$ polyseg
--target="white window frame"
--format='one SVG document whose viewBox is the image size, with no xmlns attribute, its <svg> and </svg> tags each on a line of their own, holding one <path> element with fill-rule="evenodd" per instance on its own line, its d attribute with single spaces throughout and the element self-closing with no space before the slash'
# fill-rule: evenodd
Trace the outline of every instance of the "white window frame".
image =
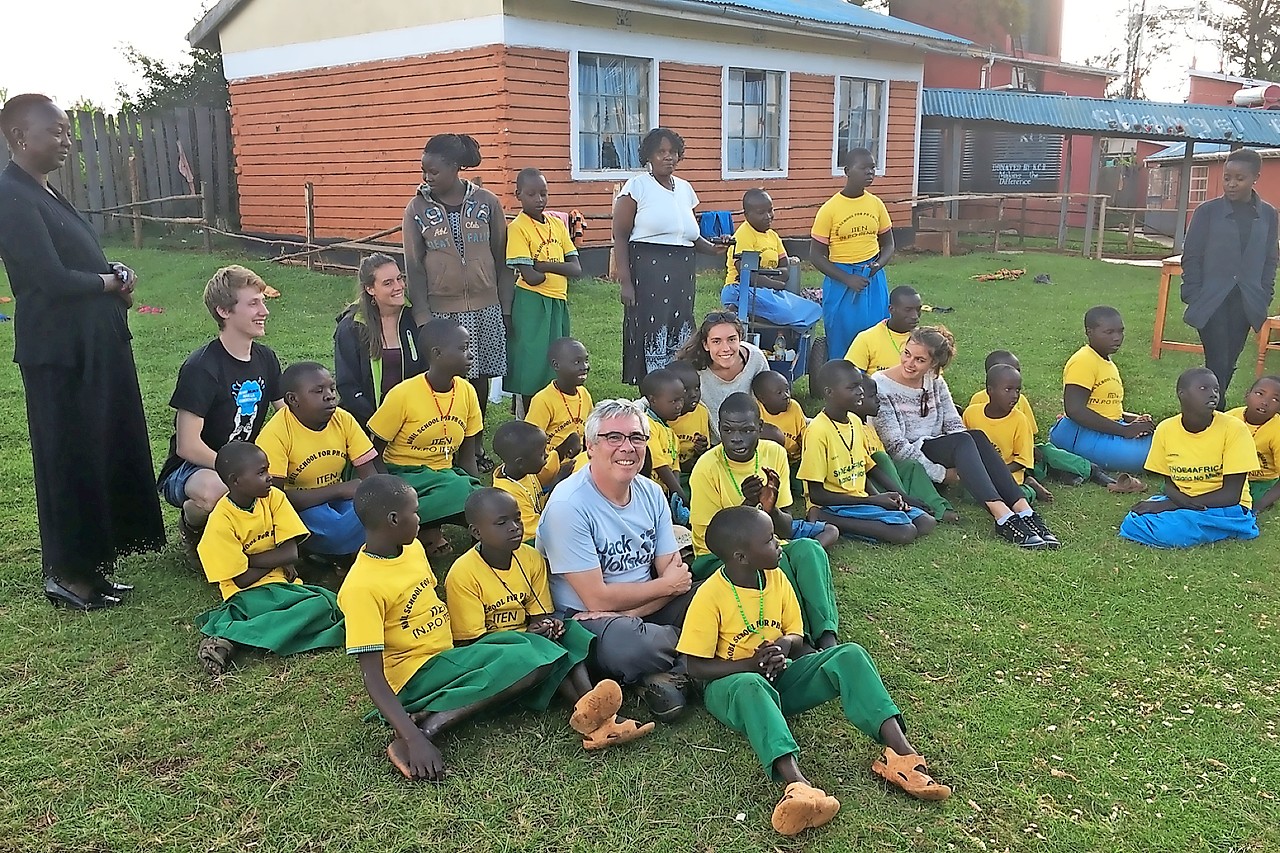
<svg viewBox="0 0 1280 853">
<path fill-rule="evenodd" d="M 1189 189 L 1188 194 L 1189 204 L 1200 204 L 1207 200 L 1207 194 L 1209 179 L 1209 166 L 1205 164 L 1197 164 L 1192 166 L 1189 175 Z"/>
<path fill-rule="evenodd" d="M 721 173 L 724 180 L 776 179 L 789 177 L 789 127 L 790 105 L 790 72 L 775 69 L 724 65 L 721 69 L 722 110 L 721 115 Z M 779 168 L 775 170 L 731 170 L 728 162 L 730 73 L 734 70 L 749 72 L 761 72 L 781 75 L 780 95 L 779 148 Z"/>
<path fill-rule="evenodd" d="M 642 163 L 639 170 L 621 169 L 610 169 L 592 170 L 583 169 L 580 160 L 580 141 L 581 121 L 579 91 L 579 53 L 598 56 L 613 56 L 647 62 L 649 69 L 649 103 L 648 127 L 644 132 L 659 126 L 659 61 L 655 56 L 637 55 L 602 49 L 598 50 L 571 50 L 569 58 L 569 85 L 570 117 L 569 121 L 571 176 L 574 181 L 610 181 L 627 180 L 644 168 Z"/>
<path fill-rule="evenodd" d="M 875 153 L 877 166 L 875 174 L 880 177 L 885 175 L 887 148 L 887 132 L 890 108 L 890 80 L 871 77 L 861 77 L 848 74 L 834 74 L 833 113 L 832 176 L 844 174 L 840 161 L 841 154 L 839 133 L 841 118 L 841 85 L 844 80 L 878 83 L 881 88 L 880 129 L 878 140 L 878 149 Z"/>
</svg>

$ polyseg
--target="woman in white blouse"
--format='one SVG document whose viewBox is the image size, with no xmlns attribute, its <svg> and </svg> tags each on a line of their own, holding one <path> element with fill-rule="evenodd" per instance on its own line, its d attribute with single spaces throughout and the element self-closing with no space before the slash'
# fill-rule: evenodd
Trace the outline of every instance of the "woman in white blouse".
<svg viewBox="0 0 1280 853">
<path fill-rule="evenodd" d="M 702 239 L 693 210 L 700 203 L 691 185 L 673 174 L 685 151 L 683 137 L 666 127 L 652 129 L 640 142 L 639 155 L 648 171 L 627 180 L 613 206 L 613 241 L 624 312 L 622 336 L 622 379 L 633 386 L 650 371 L 662 368 L 675 359 L 679 346 L 694 333 L 695 252 L 723 256 L 725 246 Z"/>
</svg>

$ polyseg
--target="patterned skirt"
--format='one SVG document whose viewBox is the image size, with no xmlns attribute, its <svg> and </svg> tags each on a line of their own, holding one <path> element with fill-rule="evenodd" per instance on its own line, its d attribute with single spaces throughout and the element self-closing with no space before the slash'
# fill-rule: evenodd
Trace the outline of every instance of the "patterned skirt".
<svg viewBox="0 0 1280 853">
<path fill-rule="evenodd" d="M 662 368 L 675 359 L 678 348 L 695 332 L 694 307 L 696 259 L 694 247 L 632 242 L 629 246 L 629 259 L 636 300 L 635 307 L 624 307 L 622 346 L 622 376 L 624 384 L 635 385 L 650 371 Z"/>
<path fill-rule="evenodd" d="M 432 318 L 446 319 L 456 323 L 466 329 L 470 335 L 474 359 L 471 369 L 466 378 L 473 379 L 480 377 L 499 377 L 505 375 L 507 367 L 506 330 L 500 305 L 493 305 L 475 311 L 444 313 L 432 312 Z"/>
</svg>

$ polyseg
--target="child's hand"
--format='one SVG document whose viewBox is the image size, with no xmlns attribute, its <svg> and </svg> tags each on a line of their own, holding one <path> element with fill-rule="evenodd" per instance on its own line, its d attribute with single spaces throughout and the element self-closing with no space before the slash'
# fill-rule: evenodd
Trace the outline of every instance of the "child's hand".
<svg viewBox="0 0 1280 853">
<path fill-rule="evenodd" d="M 438 782 L 444 779 L 445 768 L 442 754 L 426 737 L 420 730 L 416 730 L 416 735 L 411 736 L 407 739 L 408 753 L 408 764 L 411 777 L 415 780 L 424 780 Z"/>
<path fill-rule="evenodd" d="M 886 492 L 873 496 L 869 500 L 870 503 L 881 508 L 889 510 L 905 511 L 908 506 L 899 492 Z"/>
<path fill-rule="evenodd" d="M 960 478 L 957 469 L 953 468 L 947 468 L 941 485 L 948 486 L 952 486 L 957 484 L 960 482 Z"/>
<path fill-rule="evenodd" d="M 343 482 L 339 491 L 339 499 L 348 500 L 353 500 L 361 482 L 359 478 Z"/>
<path fill-rule="evenodd" d="M 869 281 L 866 277 L 852 273 L 843 273 L 843 283 L 857 294 L 869 286 Z"/>
<path fill-rule="evenodd" d="M 543 616 L 537 618 L 528 625 L 527 632 L 545 637 L 551 640 L 557 640 L 562 637 L 565 631 L 564 623 L 560 620 L 550 616 Z"/>
<path fill-rule="evenodd" d="M 765 481 L 758 475 L 753 474 L 745 479 L 741 485 L 744 506 L 758 506 L 761 502 L 765 486 Z"/>
<path fill-rule="evenodd" d="M 774 642 L 764 642 L 756 650 L 752 658 L 752 671 L 756 671 L 772 682 L 785 667 L 786 659 L 783 649 Z"/>
<path fill-rule="evenodd" d="M 282 572 L 287 581 L 291 583 L 299 578 L 298 570 L 295 564 L 289 564 L 282 567 Z"/>
<path fill-rule="evenodd" d="M 761 492 L 760 499 L 760 505 L 763 511 L 772 514 L 776 508 L 781 481 L 779 473 L 766 467 L 763 471 L 766 479 L 765 485 Z"/>
<path fill-rule="evenodd" d="M 1144 437 L 1153 433 L 1154 429 L 1153 424 L 1151 420 L 1136 420 L 1127 424 L 1122 427 L 1122 435 L 1127 438 L 1137 438 Z"/>
<path fill-rule="evenodd" d="M 700 434 L 695 434 L 692 441 L 694 453 L 704 453 L 709 447 L 709 442 L 708 437 Z"/>
<path fill-rule="evenodd" d="M 576 431 L 567 437 L 556 449 L 558 455 L 562 463 L 571 463 L 580 453 L 582 449 L 582 444 L 581 437 Z"/>
</svg>

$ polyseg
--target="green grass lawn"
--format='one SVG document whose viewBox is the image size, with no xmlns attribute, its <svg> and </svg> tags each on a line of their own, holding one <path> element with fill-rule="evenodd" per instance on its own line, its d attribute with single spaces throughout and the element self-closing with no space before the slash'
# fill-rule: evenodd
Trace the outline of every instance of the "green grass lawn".
<svg viewBox="0 0 1280 853">
<path fill-rule="evenodd" d="M 843 616 L 842 637 L 867 646 L 906 716 L 912 738 L 957 793 L 943 806 L 916 803 L 873 782 L 867 767 L 877 750 L 828 704 L 794 723 L 807 773 L 844 802 L 832 825 L 788 841 L 772 833 L 768 816 L 780 790 L 765 778 L 743 739 L 727 732 L 699 709 L 632 748 L 588 756 L 568 730 L 565 713 L 519 714 L 466 727 L 442 743 L 453 774 L 443 786 L 406 784 L 382 757 L 388 732 L 359 718 L 368 706 L 355 665 L 339 653 L 246 661 L 222 683 L 211 686 L 194 659 L 193 617 L 216 602 L 215 590 L 180 567 L 176 551 L 127 559 L 120 574 L 139 588 L 122 610 L 87 615 L 52 611 L 38 594 L 38 535 L 18 370 L 2 371 L 0 502 L 7 523 L 0 563 L 0 851 L 256 850 L 261 851 L 800 851 L 1263 851 L 1280 849 L 1279 700 L 1276 517 L 1265 519 L 1263 540 L 1180 553 L 1153 552 L 1118 540 L 1115 530 L 1130 500 L 1092 487 L 1060 488 L 1045 514 L 1067 544 L 1059 553 L 1024 554 L 993 541 L 981 511 L 966 504 L 966 523 L 904 548 L 841 545 L 831 554 Z M 946 376 L 962 403 L 978 385 L 985 352 L 998 346 L 1016 351 L 1043 428 L 1059 410 L 1060 365 L 1082 343 L 1081 313 L 1100 301 L 1122 309 L 1131 335 L 1118 357 L 1131 407 L 1165 417 L 1174 411 L 1173 379 L 1196 358 L 1179 352 L 1154 362 L 1148 355 L 1157 271 L 1033 253 L 1017 259 L 1029 272 L 1020 283 L 974 283 L 969 275 L 1010 265 L 1009 257 L 975 254 L 960 258 L 903 258 L 890 269 L 890 282 L 915 284 L 927 303 L 956 309 L 938 318 L 957 333 L 961 354 Z M 182 358 L 212 334 L 200 297 L 203 282 L 230 258 L 175 251 L 116 251 L 141 274 L 140 303 L 163 306 L 165 314 L 133 316 L 134 342 L 157 464 L 166 451 L 171 419 L 167 399 Z M 268 341 L 286 362 L 315 358 L 330 364 L 333 319 L 353 291 L 351 280 L 252 262 L 284 295 L 271 303 Z M 592 352 L 595 398 L 621 394 L 617 289 L 606 283 L 578 283 L 571 291 L 575 327 Z M 698 297 L 702 309 L 717 302 L 715 281 L 704 277 Z M 1236 405 L 1253 372 L 1248 354 L 1230 400 Z M 12 324 L 2 324 L 0 349 L 11 349 Z M 1052 273 L 1052 286 L 1030 282 L 1040 272 Z"/>
</svg>

